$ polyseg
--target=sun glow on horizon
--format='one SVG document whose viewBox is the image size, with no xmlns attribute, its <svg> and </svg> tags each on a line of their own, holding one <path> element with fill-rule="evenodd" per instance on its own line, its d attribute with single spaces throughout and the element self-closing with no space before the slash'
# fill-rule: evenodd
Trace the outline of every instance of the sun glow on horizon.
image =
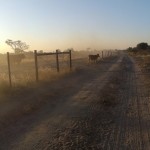
<svg viewBox="0 0 150 150">
<path fill-rule="evenodd" d="M 5 53 L 8 51 L 14 52 L 13 51 L 10 46 L 9 46 L 4 42 L 8 39 L 15 40 L 20 40 L 30 45 L 29 50 L 33 51 L 33 50 L 37 49 L 47 51 L 53 51 L 57 49 L 64 50 L 68 48 L 73 48 L 76 50 L 85 50 L 89 47 L 92 49 L 125 49 L 129 47 L 133 47 L 137 44 L 141 42 L 145 42 L 150 43 L 150 29 L 149 31 L 150 22 L 147 18 L 150 11 L 149 7 L 150 1 L 144 0 L 145 1 L 136 0 L 130 1 L 132 0 L 122 1 L 118 0 L 114 1 L 106 0 L 93 0 L 95 1 L 87 0 L 77 0 L 67 1 L 69 0 L 54 1 L 42 0 L 44 1 L 30 0 L 22 1 L 18 0 L 10 1 L 12 0 L 1 1 L 0 10 L 1 29 L 0 32 L 0 53 Z M 29 6 L 27 7 L 21 7 L 23 6 Z"/>
</svg>

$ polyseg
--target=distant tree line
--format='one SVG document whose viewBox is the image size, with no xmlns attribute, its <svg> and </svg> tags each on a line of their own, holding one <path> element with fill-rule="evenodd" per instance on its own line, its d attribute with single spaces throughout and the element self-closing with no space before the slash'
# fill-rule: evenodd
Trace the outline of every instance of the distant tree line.
<svg viewBox="0 0 150 150">
<path fill-rule="evenodd" d="M 128 53 L 129 52 L 138 53 L 145 53 L 143 52 L 147 53 L 150 52 L 150 45 L 147 44 L 149 43 L 142 42 L 140 43 L 139 43 L 135 46 L 137 47 L 131 47 L 127 48 Z"/>
</svg>

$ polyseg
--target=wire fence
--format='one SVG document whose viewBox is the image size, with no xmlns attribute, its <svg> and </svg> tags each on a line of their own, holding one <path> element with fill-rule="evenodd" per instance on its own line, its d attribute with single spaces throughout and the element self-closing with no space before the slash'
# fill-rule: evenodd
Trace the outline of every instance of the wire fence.
<svg viewBox="0 0 150 150">
<path fill-rule="evenodd" d="M 48 80 L 51 76 L 52 73 L 55 76 L 59 73 L 65 70 L 70 71 L 71 71 L 73 67 L 77 67 L 83 65 L 85 65 L 89 63 L 88 59 L 88 55 L 92 53 L 92 54 L 95 52 L 76 52 L 68 51 L 62 52 L 57 50 L 54 52 L 44 52 L 40 53 L 36 50 L 33 52 L 27 52 L 23 54 L 14 54 L 7 52 L 7 54 L 0 55 L 0 84 L 6 83 L 11 87 L 22 83 L 26 83 L 26 84 L 34 81 L 39 82 L 37 81 Z M 114 51 L 96 51 L 95 54 L 100 52 L 100 56 L 99 61 L 101 58 L 101 60 L 111 56 L 115 56 L 117 53 Z"/>
</svg>

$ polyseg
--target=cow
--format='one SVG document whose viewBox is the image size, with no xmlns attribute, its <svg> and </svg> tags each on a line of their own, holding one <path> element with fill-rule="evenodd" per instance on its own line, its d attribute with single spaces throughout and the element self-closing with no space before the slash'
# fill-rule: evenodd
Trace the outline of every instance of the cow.
<svg viewBox="0 0 150 150">
<path fill-rule="evenodd" d="M 89 55 L 89 62 L 92 62 L 97 63 L 98 57 L 100 57 L 100 55 L 98 54 L 94 55 Z"/>
<path fill-rule="evenodd" d="M 13 54 L 11 55 L 10 56 L 10 62 L 13 64 L 20 64 L 21 62 L 25 57 L 25 55 L 23 54 Z"/>
</svg>

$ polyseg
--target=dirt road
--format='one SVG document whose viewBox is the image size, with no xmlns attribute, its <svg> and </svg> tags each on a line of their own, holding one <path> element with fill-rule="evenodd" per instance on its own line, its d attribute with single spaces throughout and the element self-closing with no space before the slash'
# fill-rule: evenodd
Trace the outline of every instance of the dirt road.
<svg viewBox="0 0 150 150">
<path fill-rule="evenodd" d="M 141 73 L 133 60 L 124 54 L 121 54 L 117 59 L 113 59 L 110 61 L 106 61 L 96 65 L 92 64 L 95 69 L 89 69 L 89 72 L 93 70 L 93 74 L 88 73 L 87 69 L 85 73 L 82 69 L 78 72 L 83 76 L 82 80 L 77 80 L 67 89 L 67 93 L 58 94 L 56 99 L 57 104 L 52 105 L 50 102 L 45 105 L 38 111 L 30 114 L 19 119 L 13 124 L 1 131 L 0 142 L 0 149 L 5 150 L 81 150 L 123 150 L 150 150 L 150 144 L 149 133 L 150 113 L 149 109 L 150 105 L 150 101 L 147 95 L 147 91 L 142 83 Z M 64 82 L 61 86 L 65 86 Z M 115 103 L 111 102 L 115 100 Z M 46 93 L 48 90 L 47 86 Z"/>
</svg>

